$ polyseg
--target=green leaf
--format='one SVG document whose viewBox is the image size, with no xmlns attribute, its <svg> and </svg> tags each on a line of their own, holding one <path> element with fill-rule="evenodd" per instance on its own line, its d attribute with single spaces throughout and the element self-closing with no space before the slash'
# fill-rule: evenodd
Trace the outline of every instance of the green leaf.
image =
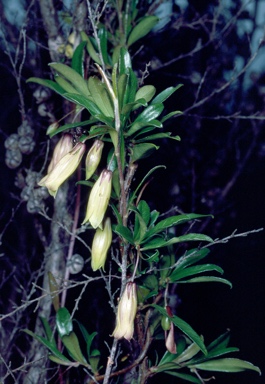
<svg viewBox="0 0 265 384">
<path fill-rule="evenodd" d="M 135 124 L 138 123 L 144 123 L 146 127 L 150 122 L 156 119 L 162 112 L 165 106 L 161 103 L 157 103 L 148 106 L 138 115 L 131 127 L 128 133 L 132 134 L 133 133 L 139 129 L 140 128 L 136 128 L 140 124 Z M 157 126 L 161 127 L 161 123 L 159 121 L 159 125 L 157 122 Z"/>
<path fill-rule="evenodd" d="M 73 330 L 73 326 L 70 313 L 69 312 L 65 307 L 63 307 L 59 309 L 56 314 L 56 326 L 58 331 L 61 338 L 66 335 L 69 335 Z"/>
<path fill-rule="evenodd" d="M 86 42 L 86 46 L 88 53 L 94 62 L 99 63 L 97 64 L 102 65 L 101 61 L 100 60 L 99 55 L 94 46 L 92 42 L 92 38 L 88 36 L 82 31 L 81 33 L 82 39 L 84 39 Z"/>
<path fill-rule="evenodd" d="M 109 96 L 109 94 L 106 88 L 104 83 L 102 83 L 98 77 L 94 76 L 95 77 L 90 77 L 88 80 L 88 87 L 91 94 L 94 102 L 97 106 L 102 112 L 105 116 L 113 118 L 114 116 L 113 106 Z"/>
<path fill-rule="evenodd" d="M 57 348 L 58 347 L 54 346 L 54 343 L 48 340 L 41 336 L 36 335 L 32 332 L 31 331 L 26 329 L 23 329 L 21 330 L 34 338 L 48 348 L 50 352 L 61 360 L 65 361 L 66 362 L 71 363 L 71 361 L 64 356 Z"/>
<path fill-rule="evenodd" d="M 180 267 L 180 266 L 183 268 L 198 262 L 199 261 L 206 257 L 209 253 L 210 252 L 208 248 L 199 249 L 195 248 L 188 251 L 178 260 L 177 266 Z"/>
<path fill-rule="evenodd" d="M 189 221 L 206 217 L 208 217 L 211 215 L 204 215 L 192 213 L 190 214 L 184 214 L 180 215 L 172 216 L 161 221 L 148 231 L 146 237 L 149 238 L 155 234 L 156 234 L 168 228 L 181 224 L 185 223 Z"/>
<path fill-rule="evenodd" d="M 180 84 L 175 87 L 169 87 L 164 90 L 160 93 L 152 100 L 151 104 L 160 103 L 162 103 L 168 98 L 177 90 L 184 85 L 182 84 Z"/>
<path fill-rule="evenodd" d="M 143 98 L 146 102 L 148 102 L 152 99 L 156 92 L 156 88 L 152 85 L 146 85 L 138 89 L 135 96 L 135 101 L 139 101 L 138 100 Z"/>
<path fill-rule="evenodd" d="M 223 283 L 229 285 L 231 289 L 232 287 L 232 283 L 229 281 L 225 279 L 217 277 L 211 276 L 203 276 L 199 277 L 195 277 L 188 280 L 178 280 L 178 283 L 195 283 L 210 282 L 214 282 Z"/>
<path fill-rule="evenodd" d="M 178 328 L 186 335 L 196 344 L 197 344 L 201 351 L 206 355 L 207 355 L 207 350 L 202 339 L 193 329 L 189 324 L 177 316 L 174 315 L 173 317 L 170 317 L 170 319 L 174 324 L 177 328 Z M 168 317 L 167 311 L 163 308 L 155 304 L 151 305 L 156 309 L 163 315 L 167 317 Z"/>
<path fill-rule="evenodd" d="M 67 99 L 77 104 L 82 106 L 87 109 L 90 113 L 91 115 L 96 116 L 100 116 L 102 112 L 101 111 L 95 103 L 89 99 L 81 95 L 69 93 L 64 93 L 63 97 L 64 96 Z"/>
<path fill-rule="evenodd" d="M 210 360 L 211 359 L 218 357 L 222 355 L 239 351 L 239 349 L 234 347 L 231 347 L 227 348 L 222 348 L 222 349 L 209 352 L 208 348 L 207 347 L 208 352 L 207 357 L 203 356 L 204 357 L 196 357 L 189 363 L 195 364 Z"/>
<path fill-rule="evenodd" d="M 27 81 L 28 82 L 33 82 L 46 87 L 53 90 L 54 91 L 62 96 L 64 95 L 65 91 L 62 87 L 55 82 L 51 80 L 38 78 L 34 77 L 30 77 Z"/>
<path fill-rule="evenodd" d="M 130 244 L 134 244 L 134 241 L 133 236 L 131 232 L 128 228 L 123 226 L 123 225 L 118 224 L 118 225 L 114 227 L 114 232 L 116 233 L 124 239 L 128 241 Z"/>
<path fill-rule="evenodd" d="M 193 369 L 197 369 L 210 371 L 227 372 L 240 372 L 246 370 L 253 370 L 261 374 L 261 372 L 259 368 L 251 363 L 240 359 L 234 358 L 224 358 L 220 359 L 207 361 L 199 364 L 193 364 L 188 368 Z"/>
<path fill-rule="evenodd" d="M 103 25 L 102 27 L 98 29 L 98 35 L 100 42 L 100 47 L 102 55 L 103 60 L 106 65 L 110 64 L 109 63 L 108 53 L 107 46 L 107 32 L 105 27 Z"/>
<path fill-rule="evenodd" d="M 140 200 L 140 202 L 138 204 L 137 208 L 139 211 L 144 220 L 144 221 L 147 226 L 150 220 L 150 208 L 146 201 L 144 200 Z"/>
<path fill-rule="evenodd" d="M 121 47 L 120 49 L 119 66 L 119 72 L 122 76 L 122 74 L 127 74 L 129 73 L 129 69 L 132 69 L 131 57 L 128 51 L 125 47 Z"/>
<path fill-rule="evenodd" d="M 180 141 L 180 137 L 178 136 L 171 136 L 171 132 L 165 132 L 163 133 L 159 133 L 147 136 L 141 139 L 135 140 L 136 143 L 139 143 L 152 140 L 162 139 L 166 138 L 167 139 L 173 139 L 179 141 Z"/>
<path fill-rule="evenodd" d="M 58 364 L 60 364 L 66 366 L 75 367 L 77 367 L 81 364 L 78 362 L 73 362 L 67 359 L 67 361 L 65 360 L 63 360 L 53 355 L 49 355 L 48 358 L 52 361 Z"/>
<path fill-rule="evenodd" d="M 190 360 L 196 355 L 197 355 L 200 350 L 199 346 L 195 343 L 193 343 L 187 347 L 178 357 L 174 359 L 174 362 L 178 364 L 182 363 L 188 360 Z M 208 359 L 208 354 L 207 357 Z"/>
<path fill-rule="evenodd" d="M 170 276 L 170 280 L 173 282 L 181 279 L 185 277 L 191 276 L 196 274 L 201 273 L 212 271 L 215 271 L 220 273 L 221 275 L 224 272 L 222 268 L 216 265 L 212 264 L 205 264 L 201 265 L 198 265 L 190 267 L 185 269 L 176 267 L 173 271 Z"/>
<path fill-rule="evenodd" d="M 147 107 L 147 103 L 146 102 L 143 98 L 136 101 L 132 102 L 126 104 L 122 107 L 121 114 L 126 115 L 131 112 L 131 111 L 136 109 L 141 106 L 146 107 Z"/>
<path fill-rule="evenodd" d="M 158 23 L 159 19 L 158 17 L 152 15 L 150 16 L 146 16 L 140 20 L 138 24 L 133 28 L 130 34 L 128 39 L 127 44 L 128 47 L 134 43 L 141 38 L 148 34 L 157 23 Z"/>
<path fill-rule="evenodd" d="M 221 335 L 211 343 L 209 345 L 207 348 L 208 352 L 213 351 L 214 349 L 214 351 L 220 348 L 221 349 L 227 347 L 228 344 L 230 340 L 230 332 L 229 330 L 227 331 Z"/>
<path fill-rule="evenodd" d="M 87 349 L 87 355 L 90 356 L 91 354 L 91 346 L 94 339 L 97 334 L 97 332 L 94 332 L 91 334 L 90 335 L 86 329 L 83 324 L 76 320 L 74 320 L 78 325 L 80 329 L 86 343 Z"/>
<path fill-rule="evenodd" d="M 61 87 L 64 91 L 69 93 L 80 94 L 80 92 L 71 84 L 64 78 L 58 75 L 56 75 L 55 78 L 56 83 Z"/>
<path fill-rule="evenodd" d="M 138 210 L 133 208 L 132 210 L 135 212 L 135 216 L 134 235 L 134 243 L 136 244 L 140 244 L 141 242 L 141 241 L 145 235 L 147 228 L 145 221 Z"/>
<path fill-rule="evenodd" d="M 40 317 L 41 321 L 44 328 L 47 339 L 56 349 L 56 341 L 55 341 L 53 333 L 51 328 L 46 318 L 41 316 Z"/>
<path fill-rule="evenodd" d="M 134 145 L 131 151 L 132 151 L 131 160 L 132 163 L 137 161 L 140 159 L 145 158 L 151 155 L 154 151 L 159 149 L 159 147 L 151 143 L 143 143 Z"/>
<path fill-rule="evenodd" d="M 160 254 L 158 250 L 155 251 L 155 252 L 150 255 L 149 254 L 145 254 L 146 257 L 144 258 L 145 257 L 141 257 L 146 261 L 150 263 L 157 262 L 159 261 L 159 256 Z"/>
<path fill-rule="evenodd" d="M 197 384 L 201 384 L 201 379 L 200 381 L 197 377 L 189 375 L 190 374 L 181 373 L 170 371 L 165 371 L 164 373 L 168 374 L 172 376 L 174 376 L 187 381 L 193 383 Z"/>
<path fill-rule="evenodd" d="M 69 81 L 83 96 L 89 96 L 89 92 L 86 81 L 80 74 L 70 67 L 64 64 L 60 63 L 50 63 L 49 65 L 54 69 L 61 75 L 65 77 L 65 79 Z"/>
<path fill-rule="evenodd" d="M 146 250 L 159 248 L 171 245 L 177 243 L 191 241 L 204 241 L 211 242 L 213 241 L 209 236 L 201 234 L 196 234 L 193 233 L 189 234 L 177 237 L 174 237 L 168 240 L 164 240 L 164 239 L 160 237 L 156 237 L 147 242 L 144 243 L 143 247 L 141 247 L 141 251 L 145 251 Z"/>
<path fill-rule="evenodd" d="M 138 131 L 143 129 L 141 128 L 144 128 L 148 126 L 148 131 L 155 129 L 152 127 L 158 128 L 162 128 L 162 124 L 159 120 L 153 119 L 154 120 L 146 121 L 147 120 L 139 121 L 137 122 L 132 124 L 131 128 L 126 132 L 126 136 L 130 136 L 136 133 Z M 138 132 L 138 135 L 144 133 L 142 132 Z M 151 126 L 151 130 L 150 128 Z"/>
<path fill-rule="evenodd" d="M 72 68 L 83 77 L 84 77 L 84 70 L 83 66 L 84 56 L 84 48 L 86 44 L 86 41 L 82 41 L 76 48 L 73 54 L 72 60 L 71 63 Z"/>
<path fill-rule="evenodd" d="M 163 123 L 172 117 L 176 115 L 182 114 L 182 112 L 178 110 L 177 111 L 173 111 L 166 115 L 161 118 L 161 122 Z"/>
<path fill-rule="evenodd" d="M 75 333 L 73 332 L 72 332 L 68 335 L 66 335 L 62 337 L 62 341 L 64 345 L 67 349 L 71 357 L 76 361 L 77 361 L 83 365 L 88 366 L 88 364 L 86 360 L 81 351 L 78 339 Z"/>
</svg>

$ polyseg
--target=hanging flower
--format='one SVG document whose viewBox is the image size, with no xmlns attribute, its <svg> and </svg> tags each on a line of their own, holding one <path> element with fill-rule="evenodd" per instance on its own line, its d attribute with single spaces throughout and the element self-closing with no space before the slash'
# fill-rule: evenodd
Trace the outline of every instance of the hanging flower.
<svg viewBox="0 0 265 384">
<path fill-rule="evenodd" d="M 112 172 L 106 169 L 102 171 L 100 176 L 92 188 L 89 198 L 87 206 L 86 215 L 83 224 L 89 221 L 91 225 L 95 229 L 99 227 L 102 229 L 102 221 L 104 217 L 109 201 L 111 193 L 112 179 Z"/>
<path fill-rule="evenodd" d="M 137 304 L 136 283 L 129 282 L 126 286 L 122 296 L 119 302 L 118 307 L 116 319 L 116 326 L 113 335 L 117 339 L 121 339 L 123 337 L 129 341 L 132 339 L 134 331 L 134 320 L 136 315 L 137 309 Z"/>
<path fill-rule="evenodd" d="M 93 175 L 97 168 L 101 159 L 102 152 L 104 145 L 104 143 L 100 140 L 96 140 L 90 149 L 86 157 L 85 165 L 86 171 L 86 180 L 87 180 Z"/>
<path fill-rule="evenodd" d="M 93 241 L 92 245 L 91 258 L 92 256 L 91 263 L 91 264 L 93 271 L 95 271 L 101 268 L 105 269 L 104 268 L 107 256 L 107 253 L 110 247 L 112 240 L 112 235 L 111 222 L 110 218 L 106 218 L 105 223 L 104 221 L 103 229 L 98 228 L 96 231 Z"/>
<path fill-rule="evenodd" d="M 72 150 L 65 155 L 59 160 L 48 174 L 48 175 L 41 179 L 38 185 L 47 187 L 51 195 L 55 197 L 58 190 L 61 185 L 66 179 L 72 175 L 77 168 L 81 160 L 86 148 L 84 143 L 78 143 Z"/>
<path fill-rule="evenodd" d="M 169 318 L 174 316 L 173 315 L 170 307 L 168 306 L 166 306 L 166 310 L 169 317 L 165 316 L 164 319 L 162 317 L 162 323 L 161 321 L 162 326 L 165 331 L 165 344 L 167 349 L 170 353 L 175 354 L 177 353 L 176 342 L 175 344 L 174 326 L 173 322 Z M 168 333 L 166 332 L 169 331 Z"/>
<path fill-rule="evenodd" d="M 56 145 L 54 149 L 52 158 L 50 163 L 48 167 L 48 173 L 50 173 L 55 166 L 60 160 L 63 157 L 73 149 L 73 143 L 72 136 L 69 134 L 64 134 L 60 139 Z"/>
</svg>

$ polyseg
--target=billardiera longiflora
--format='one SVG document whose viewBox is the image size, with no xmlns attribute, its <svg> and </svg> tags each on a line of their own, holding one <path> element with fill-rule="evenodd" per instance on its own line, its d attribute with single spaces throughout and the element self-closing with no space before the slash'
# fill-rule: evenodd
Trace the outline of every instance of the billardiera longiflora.
<svg viewBox="0 0 265 384">
<path fill-rule="evenodd" d="M 100 140 L 96 140 L 90 149 L 86 157 L 85 165 L 86 173 L 86 180 L 87 180 L 93 175 L 97 168 L 101 159 L 102 152 L 104 145 L 104 143 Z"/>
<path fill-rule="evenodd" d="M 73 142 L 72 137 L 70 134 L 66 133 L 60 139 L 56 145 L 54 149 L 51 161 L 48 167 L 48 173 L 50 173 L 55 166 L 60 160 L 63 157 L 73 149 Z"/>
<path fill-rule="evenodd" d="M 89 221 L 91 225 L 95 229 L 99 227 L 102 229 L 102 221 L 104 217 L 109 201 L 111 193 L 112 179 L 112 172 L 107 169 L 103 170 L 98 179 L 93 186 L 89 196 L 85 218 L 82 224 L 83 224 Z"/>
<path fill-rule="evenodd" d="M 110 247 L 112 240 L 112 233 L 111 222 L 110 218 L 106 218 L 106 219 L 103 224 L 103 229 L 98 228 L 96 231 L 92 244 L 91 258 L 91 262 L 92 270 L 95 271 L 101 268 L 104 270 L 104 266 L 106 261 L 107 255 L 107 253 Z"/>
<path fill-rule="evenodd" d="M 137 303 L 136 284 L 132 282 L 128 282 L 125 289 L 119 302 L 118 307 L 116 319 L 116 325 L 115 329 L 113 333 L 114 338 L 119 339 L 123 338 L 123 337 L 129 341 L 133 338 L 134 328 L 134 320 L 136 315 L 137 309 Z"/>
<path fill-rule="evenodd" d="M 38 185 L 47 187 L 50 194 L 55 197 L 58 190 L 61 185 L 66 179 L 72 175 L 77 168 L 81 161 L 83 155 L 84 155 L 86 148 L 84 143 L 78 143 L 72 150 L 62 157 L 54 167 L 48 174 L 48 175 L 41 179 Z"/>
</svg>

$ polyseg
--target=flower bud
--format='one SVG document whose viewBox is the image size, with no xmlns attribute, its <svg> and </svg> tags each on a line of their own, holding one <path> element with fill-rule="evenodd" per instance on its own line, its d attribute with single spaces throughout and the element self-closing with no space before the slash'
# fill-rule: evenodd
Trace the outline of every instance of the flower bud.
<svg viewBox="0 0 265 384">
<path fill-rule="evenodd" d="M 137 303 L 136 284 L 131 282 L 127 283 L 127 284 L 122 296 L 119 302 L 118 307 L 116 319 L 116 326 L 113 335 L 116 339 L 120 339 L 124 337 L 128 341 L 132 339 L 134 331 L 134 320 L 136 315 L 137 309 Z"/>
<path fill-rule="evenodd" d="M 165 344 L 167 349 L 170 353 L 175 354 L 177 353 L 177 350 L 174 335 L 174 325 L 171 321 L 170 329 L 168 333 L 166 338 L 166 342 Z"/>
<path fill-rule="evenodd" d="M 112 179 L 112 172 L 106 169 L 102 171 L 100 176 L 92 188 L 88 201 L 86 215 L 83 224 L 89 221 L 91 225 L 95 229 L 99 227 L 102 228 L 102 221 L 108 206 L 109 201 L 111 193 Z"/>
<path fill-rule="evenodd" d="M 101 159 L 102 152 L 104 145 L 104 143 L 100 140 L 96 140 L 90 149 L 86 157 L 85 165 L 86 169 L 86 180 L 87 180 L 93 175 L 97 168 Z"/>
<path fill-rule="evenodd" d="M 56 145 L 54 149 L 52 158 L 48 168 L 48 173 L 50 173 L 55 166 L 60 160 L 63 157 L 73 149 L 73 147 L 72 136 L 69 134 L 64 134 L 60 139 Z"/>
<path fill-rule="evenodd" d="M 55 197 L 58 189 L 65 180 L 72 175 L 77 168 L 81 160 L 86 148 L 84 143 L 78 143 L 72 150 L 65 155 L 59 160 L 48 174 L 43 178 L 41 180 L 38 185 L 47 187 L 51 195 Z"/>
<path fill-rule="evenodd" d="M 92 244 L 91 258 L 92 256 L 91 262 L 92 270 L 95 271 L 101 268 L 104 270 L 104 266 L 106 261 L 107 255 L 107 253 L 110 247 L 112 240 L 112 236 L 111 221 L 108 217 L 104 222 L 103 229 L 98 228 L 96 231 Z"/>
</svg>

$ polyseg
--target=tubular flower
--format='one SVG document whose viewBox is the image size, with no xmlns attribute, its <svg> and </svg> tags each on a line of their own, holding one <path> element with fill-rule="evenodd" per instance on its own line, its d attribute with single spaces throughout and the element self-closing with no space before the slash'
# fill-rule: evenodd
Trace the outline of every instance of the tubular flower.
<svg viewBox="0 0 265 384">
<path fill-rule="evenodd" d="M 86 157 L 85 165 L 86 169 L 86 180 L 87 180 L 93 175 L 97 168 L 101 159 L 102 152 L 104 145 L 104 143 L 100 140 L 96 140 L 90 149 Z"/>
<path fill-rule="evenodd" d="M 99 227 L 102 228 L 102 221 L 108 205 L 111 193 L 112 179 L 112 172 L 106 169 L 102 171 L 100 176 L 92 188 L 89 198 L 87 206 L 86 215 L 83 224 L 89 221 L 91 225 L 95 229 Z"/>
<path fill-rule="evenodd" d="M 174 330 L 174 325 L 172 321 L 170 320 L 170 316 L 172 319 L 173 315 L 170 306 L 166 306 L 165 308 L 169 317 L 165 317 L 169 320 L 166 323 L 162 324 L 163 329 L 165 330 L 165 344 L 167 349 L 170 353 L 175 354 L 177 353 L 177 349 L 175 341 Z M 163 327 L 164 324 L 165 327 Z M 168 333 L 166 332 L 169 331 Z"/>
<path fill-rule="evenodd" d="M 174 335 L 174 325 L 171 321 L 170 328 L 168 335 L 167 333 L 166 340 L 165 344 L 167 349 L 170 353 L 175 354 L 177 353 L 177 350 Z"/>
<path fill-rule="evenodd" d="M 48 173 L 50 173 L 55 166 L 60 160 L 63 157 L 73 149 L 73 147 L 72 136 L 69 134 L 64 134 L 60 139 L 56 145 L 54 149 L 53 155 L 50 163 L 48 169 Z"/>
<path fill-rule="evenodd" d="M 118 309 L 116 319 L 116 326 L 113 335 L 116 339 L 121 339 L 123 337 L 129 341 L 132 339 L 134 331 L 134 320 L 136 315 L 137 309 L 137 304 L 136 283 L 128 282 L 118 305 Z"/>
<path fill-rule="evenodd" d="M 91 264 L 93 271 L 95 271 L 99 269 L 104 267 L 106 260 L 108 251 L 112 241 L 112 237 L 111 220 L 107 217 L 104 223 L 103 228 L 103 229 L 98 228 L 96 231 L 92 244 L 91 258 Z"/>
<path fill-rule="evenodd" d="M 61 185 L 77 168 L 81 160 L 86 148 L 84 143 L 78 143 L 73 149 L 61 158 L 48 174 L 48 175 L 41 179 L 38 185 L 47 187 L 51 195 L 55 197 L 58 190 Z"/>
</svg>

